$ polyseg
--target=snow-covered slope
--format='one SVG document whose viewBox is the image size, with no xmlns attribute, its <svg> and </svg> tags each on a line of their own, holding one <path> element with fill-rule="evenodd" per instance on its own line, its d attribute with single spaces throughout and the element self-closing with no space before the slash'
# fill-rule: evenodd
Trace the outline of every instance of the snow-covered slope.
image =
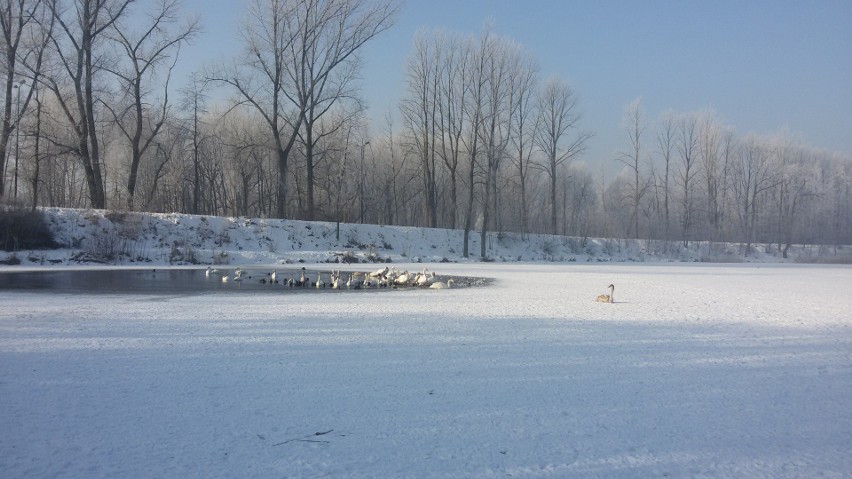
<svg viewBox="0 0 852 479">
<path fill-rule="evenodd" d="M 24 264 L 78 264 L 82 263 L 135 264 L 267 264 L 306 262 L 449 262 L 480 261 L 480 233 L 470 233 L 469 260 L 463 256 L 463 231 L 457 230 L 269 219 L 203 216 L 180 214 L 157 214 L 52 208 L 44 208 L 44 214 L 63 249 L 53 251 L 19 252 L 14 255 Z M 679 243 L 570 237 L 536 234 L 488 233 L 486 247 L 487 258 L 491 261 L 514 262 L 687 261 L 731 262 L 754 261 L 783 261 L 775 246 L 758 245 L 745 257 L 742 245 L 695 242 L 686 247 Z M 824 261 L 849 261 L 849 248 L 831 249 L 797 246 L 790 251 L 789 258 L 799 261 L 809 261 L 822 257 Z"/>
</svg>

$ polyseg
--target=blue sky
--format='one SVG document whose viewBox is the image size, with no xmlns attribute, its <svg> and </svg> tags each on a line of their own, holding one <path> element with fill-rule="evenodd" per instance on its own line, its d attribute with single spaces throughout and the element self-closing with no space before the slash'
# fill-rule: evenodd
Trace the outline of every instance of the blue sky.
<svg viewBox="0 0 852 479">
<path fill-rule="evenodd" d="M 641 95 L 648 121 L 653 121 L 664 109 L 687 112 L 711 107 L 739 132 L 774 133 L 786 127 L 808 145 L 852 154 L 852 0 L 768 1 L 744 0 L 665 1 L 471 0 L 408 0 L 395 26 L 368 44 L 364 51 L 363 90 L 372 118 L 381 119 L 389 108 L 394 108 L 405 88 L 403 71 L 416 30 L 438 28 L 476 34 L 490 18 L 496 33 L 521 43 L 540 62 L 542 79 L 554 74 L 570 82 L 579 97 L 583 118 L 580 128 L 595 133 L 584 159 L 593 165 L 602 160 L 609 168 L 618 150 L 627 148 L 627 136 L 620 123 L 625 106 Z M 185 0 L 186 9 L 201 13 L 204 30 L 195 45 L 181 52 L 187 70 L 239 51 L 237 28 L 243 7 L 240 1 Z"/>
</svg>

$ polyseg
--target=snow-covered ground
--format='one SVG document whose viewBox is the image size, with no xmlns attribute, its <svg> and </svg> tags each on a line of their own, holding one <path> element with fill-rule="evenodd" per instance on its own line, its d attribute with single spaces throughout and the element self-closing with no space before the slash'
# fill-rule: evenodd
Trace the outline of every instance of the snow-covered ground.
<svg viewBox="0 0 852 479">
<path fill-rule="evenodd" d="M 496 278 L 493 286 L 442 290 L 283 295 L 239 292 L 191 295 L 77 295 L 0 292 L 0 477 L 713 477 L 848 477 L 852 468 L 852 346 L 852 267 L 797 265 L 467 263 L 430 265 L 438 273 Z M 591 300 L 614 282 L 616 304 L 601 304 Z"/>
<path fill-rule="evenodd" d="M 64 249 L 0 254 L 0 260 L 21 265 L 0 266 L 0 273 L 32 269 L 111 268 L 158 268 L 197 268 L 197 281 L 207 281 L 200 265 L 214 263 L 272 271 L 329 261 L 392 261 L 391 267 L 418 271 L 425 265 L 438 274 L 494 278 L 492 286 L 444 290 L 344 291 L 333 294 L 279 294 L 244 290 L 95 295 L 0 290 L 0 477 L 489 477 L 848 477 L 852 467 L 852 313 L 852 266 L 764 263 L 779 260 L 773 248 L 759 247 L 743 264 L 694 263 L 698 260 L 742 261 L 740 245 L 673 245 L 531 235 L 490 235 L 488 253 L 494 264 L 463 259 L 459 231 L 353 225 L 328 223 L 47 209 L 47 219 Z M 800 247 L 791 252 L 797 259 L 850 254 L 843 248 L 829 252 Z M 595 303 L 592 299 L 615 283 L 615 304 Z M 377 265 L 340 263 L 333 267 L 371 272 Z M 470 246 L 476 257 L 480 248 L 476 234 Z"/>
</svg>

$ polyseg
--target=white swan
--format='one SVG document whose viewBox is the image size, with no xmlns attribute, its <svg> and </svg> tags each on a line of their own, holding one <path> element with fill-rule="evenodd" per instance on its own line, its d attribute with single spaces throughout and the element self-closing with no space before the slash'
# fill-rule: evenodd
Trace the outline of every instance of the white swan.
<svg viewBox="0 0 852 479">
<path fill-rule="evenodd" d="M 394 280 L 394 283 L 398 285 L 407 285 L 409 281 L 412 277 L 408 271 L 405 271 Z"/>
<path fill-rule="evenodd" d="M 435 273 L 433 272 L 427 274 L 425 268 L 423 273 L 419 273 L 415 281 L 415 284 L 422 287 L 431 286 L 435 280 L 434 281 Z"/>
<path fill-rule="evenodd" d="M 608 289 L 610 290 L 610 294 L 604 294 L 598 295 L 595 299 L 596 302 L 610 303 L 614 303 L 614 284 L 609 284 Z"/>
<path fill-rule="evenodd" d="M 400 275 L 399 271 L 395 268 L 394 268 L 384 274 L 384 278 L 386 278 L 389 282 L 393 283 Z"/>
<path fill-rule="evenodd" d="M 230 277 L 227 275 L 223 275 L 221 279 L 222 282 L 228 282 L 230 281 Z"/>
<path fill-rule="evenodd" d="M 233 281 L 237 281 L 238 282 L 243 280 L 244 279 L 243 275 L 243 271 L 239 268 L 237 268 L 234 273 L 233 276 Z"/>
<path fill-rule="evenodd" d="M 452 288 L 454 284 L 454 280 L 453 279 L 449 279 L 446 283 L 441 281 L 437 281 L 433 283 L 428 287 L 431 289 L 447 289 Z"/>
<path fill-rule="evenodd" d="M 206 277 L 210 277 L 211 276 L 219 273 L 219 270 L 217 269 L 213 269 L 213 268 L 208 266 L 205 272 Z"/>
<path fill-rule="evenodd" d="M 386 275 L 388 273 L 389 269 L 387 266 L 383 268 L 370 273 L 369 272 L 369 276 L 374 278 Z"/>
<path fill-rule="evenodd" d="M 274 269 L 270 276 L 270 281 L 273 283 L 277 283 L 277 271 L 275 270 Z"/>
</svg>

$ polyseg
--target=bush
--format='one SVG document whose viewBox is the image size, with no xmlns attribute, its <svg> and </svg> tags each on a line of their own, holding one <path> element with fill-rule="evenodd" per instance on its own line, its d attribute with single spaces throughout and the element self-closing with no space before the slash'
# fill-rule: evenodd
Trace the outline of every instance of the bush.
<svg viewBox="0 0 852 479">
<path fill-rule="evenodd" d="M 41 211 L 31 211 L 18 208 L 0 208 L 0 249 L 7 251 L 16 251 L 28 249 L 55 249 L 59 247 Z"/>
<path fill-rule="evenodd" d="M 80 257 L 79 261 L 83 261 L 103 263 L 114 263 L 120 255 L 126 253 L 126 249 L 127 241 L 119 237 L 114 228 L 109 229 L 104 229 L 98 234 L 82 242 L 84 256 Z"/>
</svg>

